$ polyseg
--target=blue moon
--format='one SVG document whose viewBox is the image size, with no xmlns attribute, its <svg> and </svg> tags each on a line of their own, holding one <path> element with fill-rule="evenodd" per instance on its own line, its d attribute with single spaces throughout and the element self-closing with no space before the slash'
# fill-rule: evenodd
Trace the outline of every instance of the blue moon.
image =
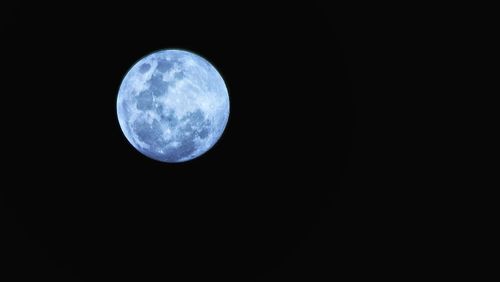
<svg viewBox="0 0 500 282">
<path fill-rule="evenodd" d="M 116 108 L 119 124 L 126 138 L 135 149 L 149 158 L 163 162 L 176 163 L 188 161 L 198 157 L 206 152 L 215 145 L 223 133 L 229 118 L 229 97 L 227 88 L 223 79 L 215 67 L 202 57 L 188 51 L 167 49 L 152 53 L 144 57 L 134 64 L 123 79 L 119 89 Z"/>
</svg>

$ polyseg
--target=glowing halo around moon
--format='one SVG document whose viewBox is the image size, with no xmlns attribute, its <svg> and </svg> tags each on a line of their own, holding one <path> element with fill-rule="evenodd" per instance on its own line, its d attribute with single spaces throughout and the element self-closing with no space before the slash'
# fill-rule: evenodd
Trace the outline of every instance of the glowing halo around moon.
<svg viewBox="0 0 500 282">
<path fill-rule="evenodd" d="M 216 69 L 205 59 L 193 53 L 182 50 L 161 50 L 145 56 L 132 66 L 122 81 L 117 98 L 117 113 L 120 126 L 125 136 L 132 146 L 147 157 L 164 162 L 175 163 L 188 161 L 198 157 L 208 151 L 220 138 L 228 121 L 229 113 L 229 98 L 227 89 L 223 79 Z"/>
</svg>

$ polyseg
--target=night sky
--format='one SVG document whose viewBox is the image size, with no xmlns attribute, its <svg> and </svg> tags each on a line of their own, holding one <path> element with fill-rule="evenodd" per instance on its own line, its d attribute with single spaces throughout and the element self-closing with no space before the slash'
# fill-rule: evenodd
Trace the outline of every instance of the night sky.
<svg viewBox="0 0 500 282">
<path fill-rule="evenodd" d="M 377 149 L 361 145 L 364 139 L 374 137 L 360 126 L 360 112 L 368 104 L 361 102 L 363 95 L 372 94 L 368 72 L 377 70 L 366 58 L 378 58 L 373 52 L 362 48 L 374 43 L 366 37 L 371 23 L 358 21 L 361 17 L 351 10 L 349 15 L 340 7 L 327 8 L 309 1 L 304 4 L 283 4 L 227 2 L 198 4 L 181 1 L 163 1 L 153 6 L 146 1 L 105 4 L 95 4 L 11 4 L 2 10 L 2 65 L 7 74 L 2 77 L 3 106 L 17 111 L 3 110 L 3 135 L 7 181 L 1 188 L 4 212 L 6 269 L 0 275 L 14 274 L 21 279 L 47 278 L 51 281 L 209 281 L 332 281 L 340 271 L 354 271 L 367 240 L 364 236 L 376 224 L 361 214 L 370 213 L 371 178 L 358 172 L 369 172 L 366 153 Z M 209 60 L 223 76 L 229 92 L 231 112 L 224 134 L 212 149 L 195 160 L 178 164 L 161 163 L 145 157 L 132 147 L 121 132 L 116 115 L 116 99 L 121 80 L 128 70 L 138 59 L 156 50 L 169 48 L 189 50 Z"/>
</svg>

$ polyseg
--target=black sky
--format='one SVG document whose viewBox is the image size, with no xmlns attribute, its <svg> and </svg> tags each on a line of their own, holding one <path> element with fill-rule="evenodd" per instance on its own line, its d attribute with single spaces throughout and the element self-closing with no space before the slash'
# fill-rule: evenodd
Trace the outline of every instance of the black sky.
<svg viewBox="0 0 500 282">
<path fill-rule="evenodd" d="M 5 211 L 7 272 L 20 278 L 49 277 L 66 281 L 125 280 L 162 279 L 184 281 L 204 280 L 239 281 L 331 281 L 339 269 L 354 269 L 363 240 L 357 223 L 367 218 L 359 215 L 369 201 L 368 180 L 355 175 L 356 161 L 373 148 L 356 146 L 370 133 L 359 124 L 359 110 L 366 106 L 361 99 L 369 87 L 367 70 L 374 70 L 362 48 L 369 42 L 365 25 L 346 16 L 341 7 L 329 9 L 317 4 L 221 3 L 200 4 L 164 1 L 154 6 L 142 1 L 129 4 L 14 4 L 5 8 L 2 21 L 4 84 L 4 107 L 21 111 L 3 111 L 4 132 L 10 132 L 5 149 L 14 156 L 6 160 L 13 182 L 2 188 Z M 122 78 L 131 65 L 148 53 L 165 48 L 178 48 L 193 51 L 210 61 L 224 77 L 230 95 L 231 114 L 224 134 L 215 147 L 198 159 L 183 164 L 165 164 L 148 159 L 136 151 L 123 136 L 116 118 L 116 96 Z"/>
</svg>

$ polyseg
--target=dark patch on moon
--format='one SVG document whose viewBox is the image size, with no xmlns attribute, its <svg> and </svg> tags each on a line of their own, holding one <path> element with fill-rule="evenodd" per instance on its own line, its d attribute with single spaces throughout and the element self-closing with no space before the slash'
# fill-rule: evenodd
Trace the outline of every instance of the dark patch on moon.
<svg viewBox="0 0 500 282">
<path fill-rule="evenodd" d="M 174 157 L 174 159 L 181 159 L 187 157 L 196 150 L 196 145 L 192 139 L 191 138 L 189 139 L 184 139 L 179 147 L 172 149 Z"/>
<path fill-rule="evenodd" d="M 139 68 L 139 72 L 141 73 L 144 73 L 148 71 L 151 67 L 151 65 L 147 63 L 142 64 Z"/>
<path fill-rule="evenodd" d="M 210 131 L 209 131 L 208 127 L 203 127 L 199 132 L 198 130 L 198 135 L 201 139 L 205 139 L 209 134 Z"/>
<path fill-rule="evenodd" d="M 149 86 L 148 90 L 153 96 L 158 97 L 167 94 L 168 90 L 169 82 L 164 81 L 162 75 L 160 74 L 154 74 L 149 81 L 148 80 L 150 86 Z"/>
<path fill-rule="evenodd" d="M 152 109 L 153 105 L 153 98 L 150 91 L 149 90 L 145 90 L 140 92 L 137 98 L 137 109 L 142 111 L 144 110 L 148 110 Z"/>
<path fill-rule="evenodd" d="M 173 111 L 168 111 L 166 114 L 163 110 L 163 106 L 162 108 L 159 112 L 158 108 L 157 111 L 158 112 L 160 116 L 160 120 L 162 124 L 168 124 L 169 127 L 173 127 L 177 126 L 178 122 L 179 122 L 177 117 L 175 116 Z"/>
<path fill-rule="evenodd" d="M 197 136 L 204 140 L 209 134 L 210 132 L 211 123 L 210 120 L 206 119 L 204 113 L 200 110 L 196 110 L 195 112 L 191 112 L 187 114 L 182 119 L 182 121 L 188 121 L 184 128 L 182 128 L 182 132 L 190 132 L 193 136 Z"/>
<path fill-rule="evenodd" d="M 163 115 L 163 105 L 160 103 L 154 103 L 154 105 L 156 113 L 160 115 L 160 116 Z"/>
<path fill-rule="evenodd" d="M 174 64 L 178 61 L 174 60 L 170 60 L 160 59 L 159 61 L 158 59 L 157 70 L 162 73 L 163 73 L 174 67 Z"/>
<path fill-rule="evenodd" d="M 174 75 L 174 79 L 177 80 L 181 80 L 181 79 L 185 78 L 185 75 L 183 71 L 179 71 L 181 72 L 176 72 Z"/>
<path fill-rule="evenodd" d="M 163 145 L 163 139 L 160 124 L 156 119 L 150 125 L 145 121 L 136 120 L 133 125 L 133 130 L 137 135 L 140 141 L 150 145 L 153 149 Z"/>
</svg>

